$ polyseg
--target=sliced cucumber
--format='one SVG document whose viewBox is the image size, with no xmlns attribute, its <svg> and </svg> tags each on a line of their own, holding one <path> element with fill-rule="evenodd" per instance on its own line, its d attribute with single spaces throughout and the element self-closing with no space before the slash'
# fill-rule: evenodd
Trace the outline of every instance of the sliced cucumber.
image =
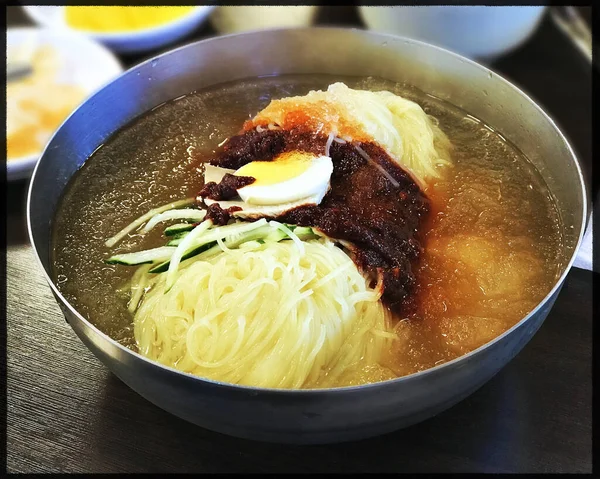
<svg viewBox="0 0 600 479">
<path fill-rule="evenodd" d="M 207 235 L 207 231 L 213 226 L 213 222 L 211 219 L 207 219 L 198 225 L 191 231 L 187 235 L 176 248 L 175 253 L 171 256 L 166 278 L 166 286 L 165 293 L 169 291 L 174 284 L 179 265 L 183 257 L 195 248 L 208 242 L 205 238 Z M 215 228 L 217 230 L 223 228 Z"/>
<path fill-rule="evenodd" d="M 214 242 L 207 243 L 185 253 L 182 257 L 181 261 L 185 260 L 192 257 L 196 256 L 206 251 L 215 246 L 217 246 L 217 241 L 212 241 Z M 160 273 L 167 272 L 169 268 L 170 262 L 170 256 L 168 259 L 161 263 L 153 267 L 147 272 L 152 273 Z"/>
<path fill-rule="evenodd" d="M 104 261 L 108 264 L 137 265 L 156 263 L 162 262 L 168 260 L 176 250 L 176 247 L 166 246 L 137 252 L 114 255 Z"/>
<path fill-rule="evenodd" d="M 267 224 L 264 225 L 249 232 L 244 232 L 239 234 L 227 236 L 224 240 L 226 247 L 234 248 L 243 243 L 249 241 L 259 239 L 263 239 L 269 235 L 272 232 L 273 228 Z"/>
<path fill-rule="evenodd" d="M 151 210 L 138 218 L 125 227 L 115 235 L 106 241 L 105 244 L 108 247 L 112 247 L 117 244 L 120 240 L 156 215 L 166 211 L 179 208 L 193 204 L 195 201 L 194 197 L 182 200 L 176 201 Z"/>
<path fill-rule="evenodd" d="M 278 242 L 290 238 L 287 234 L 279 228 L 267 224 L 248 232 L 230 236 L 224 239 L 225 246 L 232 249 L 238 247 L 245 242 L 256 241 L 260 244 L 267 242 Z M 221 251 L 215 240 L 191 250 L 182 257 L 182 261 L 205 252 L 212 248 Z M 294 225 L 289 225 L 294 228 L 294 232 L 300 239 L 305 240 L 316 238 L 318 237 L 310 227 L 297 227 Z M 149 273 L 160 273 L 168 270 L 170 261 L 168 260 L 149 269 Z M 178 246 L 181 242 L 183 238 L 175 238 L 167 243 L 168 246 Z M 210 235 L 210 229 L 209 231 L 206 236 Z"/>
<path fill-rule="evenodd" d="M 165 236 L 174 236 L 178 237 L 182 233 L 191 231 L 194 227 L 194 223 L 181 223 L 177 224 L 167 227 L 164 231 Z"/>
<path fill-rule="evenodd" d="M 234 237 L 230 236 L 225 243 L 228 247 L 234 248 L 241 243 L 254 240 L 259 240 L 263 242 L 278 242 L 290 237 L 284 230 L 270 224 L 267 224 L 248 233 L 244 233 Z M 294 225 L 286 225 L 289 229 L 301 239 L 311 239 L 317 237 L 317 236 L 310 227 L 298 227 Z"/>
<path fill-rule="evenodd" d="M 187 231 L 183 231 L 185 232 L 181 232 L 171 237 L 174 239 L 181 239 L 188 235 L 191 232 Z"/>
<path fill-rule="evenodd" d="M 166 246 L 178 246 L 181 242 L 183 238 L 179 237 L 171 240 L 166 243 Z"/>
<path fill-rule="evenodd" d="M 190 232 L 188 231 L 184 231 L 170 237 L 173 239 L 171 239 L 167 242 L 167 246 L 176 246 L 180 244 L 184 237 L 185 238 Z"/>
<path fill-rule="evenodd" d="M 205 229 L 194 241 L 182 255 L 179 261 L 185 260 L 209 251 L 217 253 L 221 249 L 216 240 L 222 240 L 227 248 L 238 248 L 241 244 L 251 241 L 256 241 L 261 244 L 291 239 L 287 232 L 263 219 L 253 223 L 237 223 L 220 227 Z M 155 264 L 149 269 L 149 273 L 162 273 L 169 270 L 172 257 L 175 251 L 194 226 L 188 224 L 184 225 L 174 225 L 170 231 L 170 240 L 166 246 L 135 253 L 128 253 L 113 256 L 105 261 L 110 264 L 136 265 L 150 263 Z M 307 240 L 319 237 L 311 227 L 300 227 L 293 225 L 285 225 L 291 232 L 301 240 Z M 191 229 L 186 231 L 183 226 Z"/>
<path fill-rule="evenodd" d="M 196 241 L 182 256 L 180 260 L 181 261 L 191 258 L 217 245 L 217 239 L 224 239 L 226 246 L 233 248 L 245 241 L 264 237 L 266 231 L 269 227 L 264 219 L 251 223 L 236 223 L 229 225 L 215 228 L 207 231 L 200 237 Z M 170 266 L 170 258 L 163 263 L 152 268 L 149 272 L 154 273 L 161 273 L 167 271 Z M 179 247 L 182 238 L 177 244 Z M 257 231 L 262 229 L 262 234 Z"/>
<path fill-rule="evenodd" d="M 275 229 L 274 227 L 270 226 L 269 227 L 271 231 L 268 234 L 262 238 L 265 242 L 278 242 L 288 238 L 288 236 L 285 232 L 280 229 Z"/>
<path fill-rule="evenodd" d="M 207 212 L 206 210 L 190 208 L 183 209 L 178 209 L 166 211 L 153 216 L 142 229 L 142 232 L 146 233 L 153 229 L 158 223 L 175 219 L 188 221 L 197 223 L 204 220 Z"/>
<path fill-rule="evenodd" d="M 295 227 L 294 229 L 290 228 L 290 225 L 288 225 L 288 228 L 293 231 L 293 233 L 301 239 L 303 240 L 310 239 L 318 237 L 318 236 L 311 227 Z"/>
</svg>

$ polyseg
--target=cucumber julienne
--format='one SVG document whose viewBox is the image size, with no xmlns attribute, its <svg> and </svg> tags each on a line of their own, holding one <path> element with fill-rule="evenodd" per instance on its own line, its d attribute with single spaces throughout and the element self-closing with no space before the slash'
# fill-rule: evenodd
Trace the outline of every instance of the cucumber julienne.
<svg viewBox="0 0 600 479">
<path fill-rule="evenodd" d="M 311 227 L 298 227 L 294 225 L 285 225 L 284 229 L 278 222 L 268 222 L 264 218 L 253 223 L 243 222 L 237 222 L 229 225 L 217 227 L 203 223 L 197 225 L 191 224 L 178 224 L 167 227 L 164 234 L 170 238 L 165 246 L 137 252 L 125 253 L 114 255 L 105 260 L 106 263 L 133 266 L 144 264 L 151 264 L 149 273 L 163 273 L 169 270 L 173 256 L 186 237 L 196 229 L 200 229 L 198 237 L 193 239 L 184 251 L 179 251 L 180 256 L 177 262 L 183 261 L 187 259 L 205 253 L 210 254 L 222 250 L 217 241 L 222 241 L 227 248 L 236 248 L 247 241 L 256 241 L 260 243 L 277 242 L 291 238 L 285 230 L 287 229 L 301 240 L 318 238 L 317 233 Z M 171 218 L 191 219 L 183 212 Z"/>
</svg>

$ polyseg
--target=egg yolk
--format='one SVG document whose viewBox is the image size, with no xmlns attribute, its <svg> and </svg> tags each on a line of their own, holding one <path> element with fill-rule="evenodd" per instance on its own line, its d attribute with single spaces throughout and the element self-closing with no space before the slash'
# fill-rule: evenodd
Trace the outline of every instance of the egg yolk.
<svg viewBox="0 0 600 479">
<path fill-rule="evenodd" d="M 311 163 L 316 157 L 309 153 L 296 151 L 288 152 L 282 154 L 272 161 L 254 161 L 243 166 L 235 172 L 235 176 L 247 176 L 255 178 L 255 182 L 251 186 L 263 186 L 277 184 L 289 180 L 298 176 L 305 172 L 311 165 Z"/>
</svg>

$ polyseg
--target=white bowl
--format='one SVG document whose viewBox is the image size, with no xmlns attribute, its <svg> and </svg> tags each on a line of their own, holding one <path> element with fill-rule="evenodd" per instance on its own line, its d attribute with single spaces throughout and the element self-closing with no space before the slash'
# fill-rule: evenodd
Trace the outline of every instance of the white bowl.
<svg viewBox="0 0 600 479">
<path fill-rule="evenodd" d="M 436 45 L 474 59 L 489 61 L 516 48 L 528 39 L 538 26 L 545 11 L 546 6 L 406 6 L 378 7 L 364 6 L 360 7 L 360 14 L 367 27 L 373 30 L 412 38 Z"/>
<path fill-rule="evenodd" d="M 121 74 L 123 67 L 111 52 L 101 45 L 86 37 L 67 30 L 58 30 L 30 27 L 22 28 L 8 28 L 7 33 L 7 52 L 32 40 L 34 46 L 48 45 L 57 51 L 63 61 L 60 69 L 57 73 L 57 81 L 64 83 L 76 85 L 89 95 L 95 92 Z M 42 151 L 39 154 L 7 159 L 7 179 L 10 181 L 27 178 L 33 170 Z"/>
<path fill-rule="evenodd" d="M 155 49 L 176 41 L 190 33 L 205 21 L 215 6 L 198 6 L 186 15 L 166 24 L 141 30 L 109 33 L 88 32 L 71 27 L 66 23 L 65 6 L 50 6 L 28 5 L 23 7 L 25 11 L 34 22 L 47 27 L 70 29 L 89 36 L 101 42 L 114 51 L 121 53 L 139 53 Z"/>
<path fill-rule="evenodd" d="M 312 25 L 319 7 L 315 5 L 291 6 L 281 6 L 273 5 L 271 6 L 220 6 L 210 15 L 210 22 L 217 31 L 222 34 L 238 33 L 255 30 L 261 30 L 275 28 L 285 28 L 304 27 Z"/>
</svg>

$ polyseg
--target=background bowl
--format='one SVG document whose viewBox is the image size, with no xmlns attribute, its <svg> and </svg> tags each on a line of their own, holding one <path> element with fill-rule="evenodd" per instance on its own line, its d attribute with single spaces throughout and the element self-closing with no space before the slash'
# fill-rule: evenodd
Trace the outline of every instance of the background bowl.
<svg viewBox="0 0 600 479">
<path fill-rule="evenodd" d="M 277 28 L 308 27 L 313 23 L 319 7 L 314 5 L 307 6 L 219 6 L 211 13 L 210 20 L 211 24 L 219 33 L 224 34 L 237 33 L 246 31 Z"/>
<path fill-rule="evenodd" d="M 254 32 L 215 38 L 187 45 L 132 68 L 81 106 L 55 135 L 35 170 L 28 196 L 28 224 L 31 241 L 54 295 L 66 319 L 85 345 L 119 378 L 146 399 L 177 416 L 211 430 L 250 439 L 292 443 L 325 443 L 360 439 L 396 430 L 426 419 L 456 404 L 487 382 L 520 351 L 540 327 L 554 303 L 581 241 L 587 208 L 584 182 L 575 154 L 553 121 L 524 93 L 488 69 L 456 54 L 415 40 L 357 30 L 329 28 L 308 28 Z M 361 386 L 319 390 L 279 390 L 237 386 L 199 378 L 155 363 L 127 349 L 95 328 L 65 300 L 51 278 L 50 237 L 55 208 L 69 180 L 94 150 L 123 125 L 165 101 L 214 84 L 267 74 L 300 74 L 305 73 L 364 76 L 369 75 L 418 86 L 422 90 L 450 102 L 491 125 L 516 145 L 538 169 L 554 196 L 564 224 L 563 272 L 553 288 L 530 314 L 494 340 L 464 356 L 425 371 L 389 381 Z"/>
<path fill-rule="evenodd" d="M 190 33 L 206 20 L 215 6 L 198 6 L 186 15 L 166 24 L 142 30 L 126 32 L 104 33 L 77 31 L 87 35 L 101 42 L 114 51 L 122 53 L 140 53 L 161 47 L 182 38 Z M 23 7 L 31 19 L 41 25 L 54 28 L 73 29 L 66 23 L 64 6 L 50 6 L 28 5 Z"/>
<path fill-rule="evenodd" d="M 66 30 L 29 27 L 9 28 L 7 32 L 7 53 L 13 48 L 17 48 L 29 42 L 36 46 L 50 45 L 65 60 L 57 74 L 61 82 L 77 85 L 84 90 L 87 94 L 91 94 L 118 76 L 123 70 L 122 66 L 113 54 L 100 44 L 82 35 Z M 27 178 L 31 173 L 42 151 L 37 154 L 16 158 L 7 159 L 7 177 L 9 181 Z"/>
<path fill-rule="evenodd" d="M 446 48 L 471 58 L 489 61 L 516 48 L 528 39 L 538 26 L 546 9 L 546 6 L 469 6 L 465 5 L 455 6 L 441 5 L 443 6 L 402 6 L 382 7 L 360 6 L 360 15 L 367 26 L 375 31 L 406 36 Z"/>
</svg>

